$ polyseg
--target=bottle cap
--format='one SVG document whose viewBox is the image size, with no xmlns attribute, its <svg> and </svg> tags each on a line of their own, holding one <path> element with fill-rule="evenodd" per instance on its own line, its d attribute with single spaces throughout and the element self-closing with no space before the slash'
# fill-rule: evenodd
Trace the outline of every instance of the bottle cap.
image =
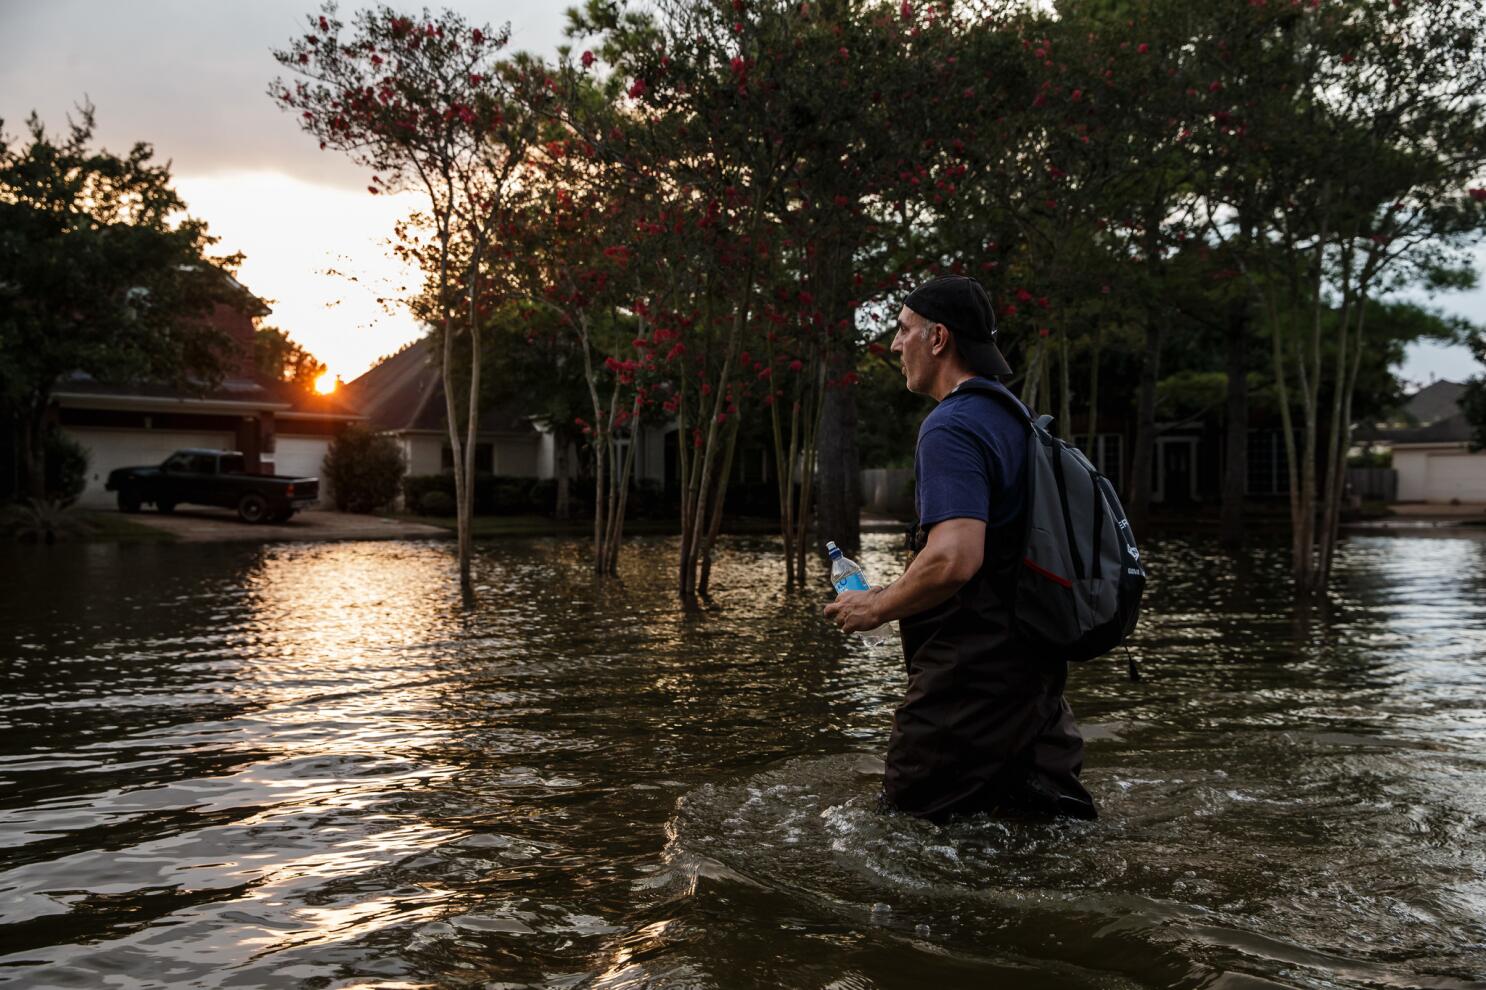
<svg viewBox="0 0 1486 990">
<path fill-rule="evenodd" d="M 842 553 L 835 543 L 832 541 L 827 541 L 826 548 L 830 559 L 834 560 L 842 557 Z"/>
</svg>

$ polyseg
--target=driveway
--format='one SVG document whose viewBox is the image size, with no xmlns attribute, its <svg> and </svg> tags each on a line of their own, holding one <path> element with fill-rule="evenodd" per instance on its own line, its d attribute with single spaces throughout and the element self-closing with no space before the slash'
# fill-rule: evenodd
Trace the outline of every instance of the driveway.
<svg viewBox="0 0 1486 990">
<path fill-rule="evenodd" d="M 286 523 L 247 524 L 239 520 L 233 511 L 204 508 L 181 508 L 168 515 L 149 510 L 124 516 L 131 521 L 171 533 L 181 542 L 265 542 L 387 539 L 447 538 L 454 534 L 449 529 L 392 518 L 317 510 L 302 511 Z"/>
</svg>

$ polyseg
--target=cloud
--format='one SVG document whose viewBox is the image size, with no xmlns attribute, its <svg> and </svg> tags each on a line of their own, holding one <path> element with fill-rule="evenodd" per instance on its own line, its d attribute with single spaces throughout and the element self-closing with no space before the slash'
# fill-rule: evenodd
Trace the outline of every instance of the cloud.
<svg viewBox="0 0 1486 990">
<path fill-rule="evenodd" d="M 177 186 L 192 215 L 207 218 L 212 233 L 222 239 L 215 249 L 218 253 L 245 252 L 246 258 L 238 274 L 244 284 L 271 303 L 273 311 L 263 322 L 278 327 L 348 380 L 423 332 L 398 301 L 418 286 L 421 276 L 394 258 L 387 244 L 395 223 L 418 206 L 418 198 L 411 194 L 372 197 L 366 191 L 314 184 L 277 172 L 241 172 L 179 179 Z"/>
<path fill-rule="evenodd" d="M 141 141 L 153 143 L 160 158 L 173 160 L 175 174 L 195 176 L 244 171 L 278 171 L 309 182 L 361 189 L 368 175 L 338 153 L 324 152 L 266 97 L 267 84 L 281 72 L 270 52 L 305 30 L 305 16 L 320 9 L 317 0 L 256 0 L 230 3 L 178 0 L 120 3 L 107 0 L 50 0 L 44 3 L 0 2 L 0 113 L 8 133 L 17 134 L 26 115 L 34 108 L 53 131 L 63 127 L 65 114 L 86 96 L 97 106 L 99 143 L 118 153 Z M 512 23 L 514 48 L 551 54 L 560 42 L 566 3 L 519 1 L 451 3 L 473 23 Z M 344 3 L 341 10 L 348 15 L 362 4 Z"/>
<path fill-rule="evenodd" d="M 9 136 L 21 137 L 24 119 L 34 108 L 52 133 L 60 133 L 72 108 L 88 97 L 97 108 L 96 144 L 121 154 L 140 141 L 153 144 L 158 160 L 172 160 L 176 185 L 193 215 L 207 221 L 220 253 L 245 252 L 240 277 L 252 291 L 274 302 L 268 319 L 348 379 L 421 333 L 406 311 L 388 312 L 377 297 L 398 297 L 416 278 L 394 259 L 385 243 L 397 219 L 418 207 L 416 196 L 372 197 L 366 193 L 368 173 L 337 152 L 325 152 L 266 96 L 268 83 L 282 72 L 270 52 L 306 29 L 306 16 L 319 10 L 319 0 L 251 0 L 247 2 L 188 0 L 49 0 L 35 3 L 0 0 L 0 117 Z M 527 0 L 449 3 L 474 24 L 512 24 L 512 48 L 551 54 L 560 42 L 566 4 Z M 342 3 L 345 16 L 365 4 Z M 355 278 L 325 274 L 332 268 Z"/>
</svg>

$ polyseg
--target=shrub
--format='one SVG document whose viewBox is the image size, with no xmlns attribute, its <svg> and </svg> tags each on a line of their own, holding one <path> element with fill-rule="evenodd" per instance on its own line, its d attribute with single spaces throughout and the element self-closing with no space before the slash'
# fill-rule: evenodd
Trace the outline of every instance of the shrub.
<svg viewBox="0 0 1486 990">
<path fill-rule="evenodd" d="M 63 504 L 54 500 L 28 500 L 25 504 L 9 506 L 0 511 L 0 533 L 13 540 L 20 542 L 35 542 L 49 544 L 86 535 L 88 531 L 86 525 L 66 510 Z"/>
<path fill-rule="evenodd" d="M 70 506 L 82 493 L 86 485 L 90 456 L 88 450 L 76 441 L 59 430 L 53 429 L 46 434 L 44 450 L 45 466 L 45 497 L 63 507 Z"/>
<path fill-rule="evenodd" d="M 406 468 L 398 444 L 389 436 L 373 433 L 361 426 L 351 426 L 338 435 L 329 447 L 322 466 L 323 474 L 329 485 L 337 510 L 358 513 L 372 512 L 391 503 L 396 497 Z"/>
<path fill-rule="evenodd" d="M 437 489 L 430 489 L 423 492 L 416 503 L 416 510 L 419 514 L 429 516 L 453 516 L 456 512 L 456 502 L 454 496 L 444 491 Z"/>
<path fill-rule="evenodd" d="M 515 515 L 529 513 L 535 511 L 532 498 L 533 488 L 533 479 L 495 476 L 492 479 L 489 513 L 497 515 Z"/>
<path fill-rule="evenodd" d="M 423 498 L 431 492 L 446 493 L 452 505 L 454 497 L 454 486 L 452 474 L 433 474 L 431 475 L 410 475 L 404 478 L 401 485 L 404 505 L 409 512 L 423 513 Z"/>
<path fill-rule="evenodd" d="M 473 495 L 473 510 L 476 515 L 552 514 L 554 484 L 541 482 L 536 479 L 484 474 L 476 474 Z M 410 511 L 431 515 L 445 514 L 424 508 L 424 500 L 428 494 L 436 492 L 448 496 L 450 506 L 454 505 L 455 486 L 452 472 L 438 474 L 409 476 L 401 482 L 404 503 Z M 433 505 L 442 505 L 441 500 L 435 500 Z"/>
<path fill-rule="evenodd" d="M 660 519 L 674 515 L 679 517 L 679 501 L 668 497 L 661 482 L 651 479 L 640 479 L 630 491 L 626 504 L 626 517 L 638 519 Z"/>
</svg>

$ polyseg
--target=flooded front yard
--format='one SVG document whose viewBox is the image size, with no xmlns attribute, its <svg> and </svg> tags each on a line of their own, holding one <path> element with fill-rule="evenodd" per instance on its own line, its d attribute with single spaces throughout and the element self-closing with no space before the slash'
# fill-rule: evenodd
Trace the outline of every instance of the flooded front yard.
<svg viewBox="0 0 1486 990">
<path fill-rule="evenodd" d="M 942 829 L 874 812 L 879 758 L 903 677 L 900 657 L 872 654 L 820 619 L 826 583 L 786 595 L 773 540 L 741 537 L 726 542 L 709 611 L 688 615 L 674 607 L 671 539 L 637 538 L 624 553 L 621 583 L 595 586 L 581 540 L 495 541 L 478 550 L 479 609 L 460 611 L 447 542 L 63 547 L 0 549 L 0 978 L 25 986 L 300 986 L 827 987 L 1469 987 L 1486 978 L 1486 540 L 1356 537 L 1343 545 L 1338 597 L 1325 616 L 1296 620 L 1278 549 L 1228 557 L 1201 540 L 1153 541 L 1148 613 L 1135 644 L 1146 680 L 1130 683 L 1122 658 L 1097 661 L 1072 673 L 1069 696 L 1089 738 L 1086 778 L 1104 817 L 1052 827 L 971 820 Z M 872 536 L 862 563 L 884 579 L 902 568 L 896 537 Z"/>
</svg>

